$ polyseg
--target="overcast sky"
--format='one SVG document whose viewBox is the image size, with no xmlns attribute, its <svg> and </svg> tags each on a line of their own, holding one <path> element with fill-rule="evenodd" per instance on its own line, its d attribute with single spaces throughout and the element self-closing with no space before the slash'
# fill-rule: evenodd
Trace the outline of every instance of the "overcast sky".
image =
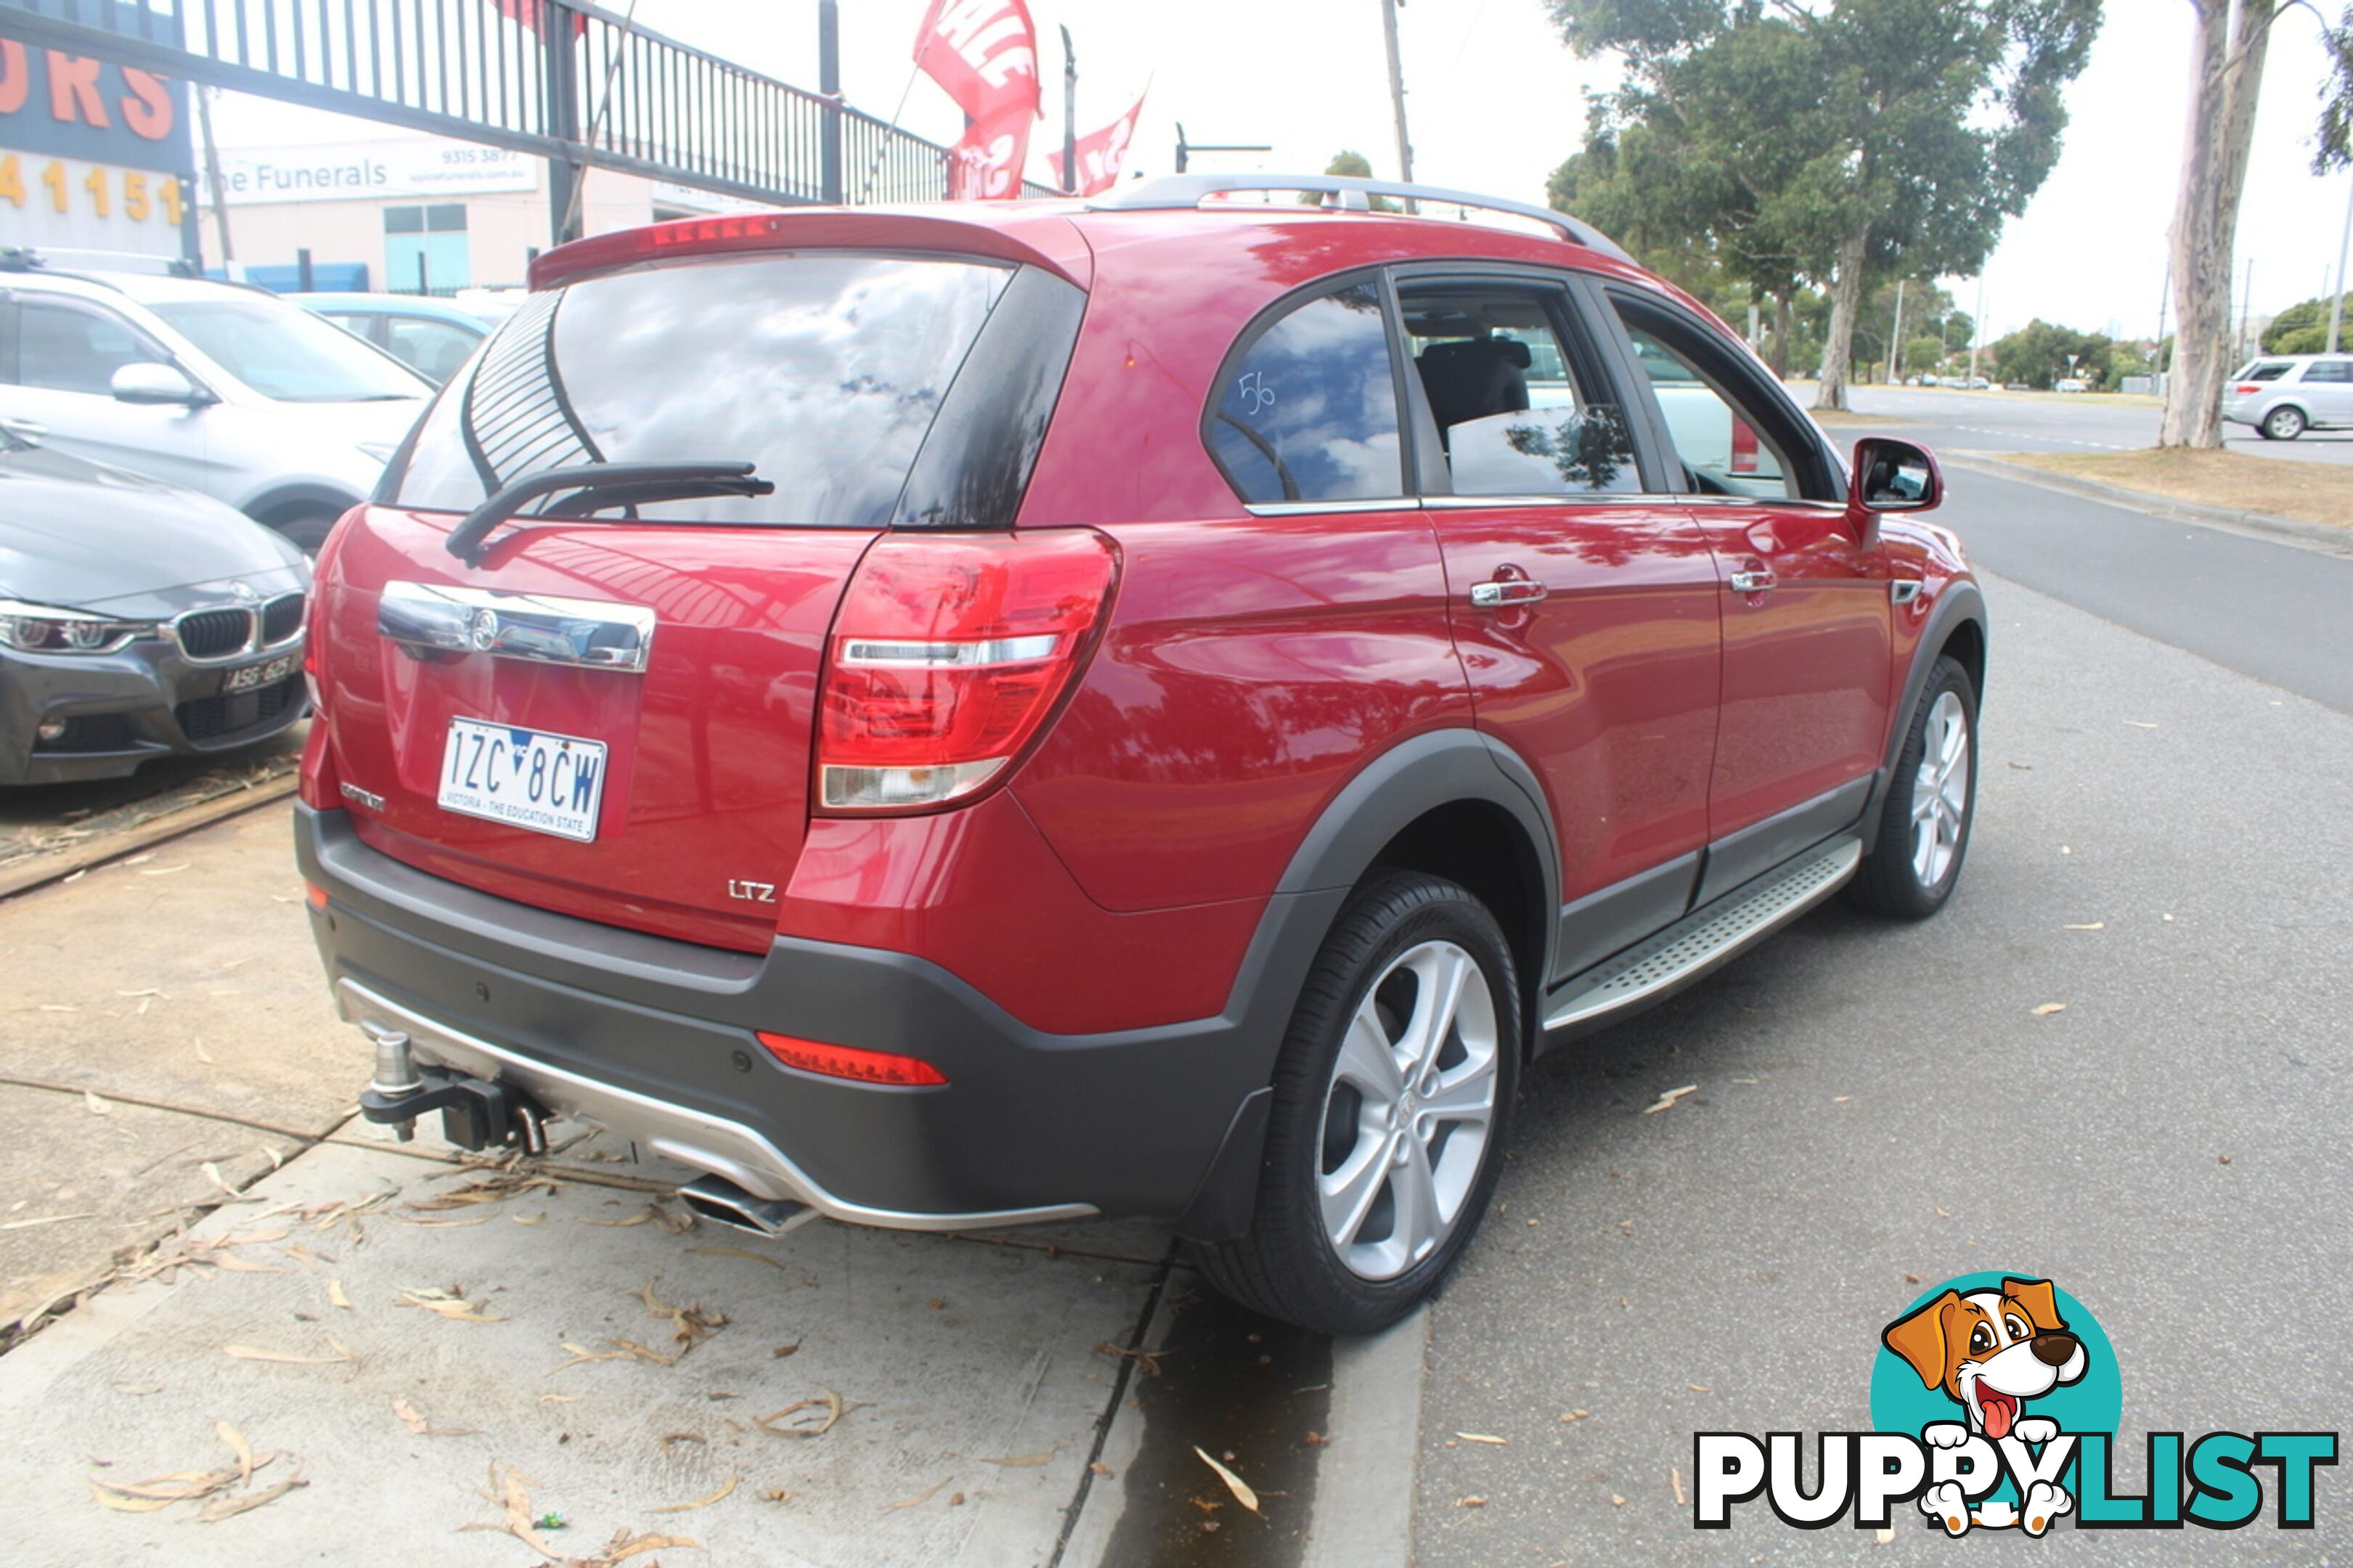
<svg viewBox="0 0 2353 1568">
<path fill-rule="evenodd" d="M 1113 119 L 1151 82 L 1129 172 L 1169 173 L 1177 121 L 1195 142 L 1270 142 L 1270 154 L 1196 155 L 1194 168 L 1318 170 L 1343 146 L 1364 152 L 1383 176 L 1398 172 L 1377 0 L 1190 0 L 1181 6 L 1131 0 L 1029 0 L 1043 42 L 1049 116 L 1033 136 L 1031 177 L 1046 178 L 1044 153 L 1060 136 L 1060 51 L 1055 28 L 1067 24 L 1078 46 L 1080 132 Z M 2087 70 L 2069 89 L 2070 125 L 2060 163 L 2022 218 L 2012 222 L 1986 271 L 1986 314 L 1994 335 L 2037 315 L 2078 328 L 2144 336 L 2155 331 L 2188 95 L 2191 13 L 2186 0 L 2114 0 Z M 1546 174 L 1581 141 L 1587 89 L 1611 86 L 1615 67 L 1575 58 L 1549 27 L 1541 0 L 1405 0 L 1400 26 L 1418 178 L 1541 203 Z M 2315 17 L 2300 8 L 2281 18 L 2270 53 L 2239 235 L 2240 268 L 2253 261 L 2253 309 L 2263 314 L 2324 291 L 2332 278 L 2353 174 L 2310 175 L 2311 137 L 2327 61 Z M 814 88 L 817 0 L 636 0 L 639 23 L 795 84 Z M 843 0 L 843 86 L 850 103 L 888 119 L 906 93 L 902 124 L 943 142 L 960 130 L 961 116 L 928 79 L 910 84 L 909 52 L 926 0 Z M 224 105 L 224 142 L 322 139 L 319 118 L 269 104 Z M 1963 309 L 1974 305 L 1977 284 L 1955 284 Z M 353 125 L 345 135 L 383 136 L 385 128 Z"/>
</svg>

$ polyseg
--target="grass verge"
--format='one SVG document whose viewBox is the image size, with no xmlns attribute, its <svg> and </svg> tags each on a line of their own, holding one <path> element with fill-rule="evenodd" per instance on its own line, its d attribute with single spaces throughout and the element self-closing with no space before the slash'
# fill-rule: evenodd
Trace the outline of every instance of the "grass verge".
<svg viewBox="0 0 2353 1568">
<path fill-rule="evenodd" d="M 2002 454 L 2003 460 L 2161 497 L 2353 529 L 2353 483 L 2344 467 L 2216 450 L 2152 448 L 2121 453 Z"/>
</svg>

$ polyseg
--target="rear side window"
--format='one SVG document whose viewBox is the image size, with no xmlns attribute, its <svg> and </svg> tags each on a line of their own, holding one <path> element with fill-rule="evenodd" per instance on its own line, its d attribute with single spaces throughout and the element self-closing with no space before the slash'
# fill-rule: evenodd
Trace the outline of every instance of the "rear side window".
<svg viewBox="0 0 2353 1568">
<path fill-rule="evenodd" d="M 2281 361 L 2277 362 L 2260 362 L 2253 364 L 2236 379 L 2256 382 L 2269 382 L 2278 380 L 2292 367 L 2289 362 Z"/>
<path fill-rule="evenodd" d="M 2353 383 L 2353 360 L 2321 360 L 2308 363 L 2301 379 L 2303 383 Z"/>
<path fill-rule="evenodd" d="M 1356 282 L 1308 299 L 1264 328 L 1229 361 L 1206 426 L 1208 450 L 1243 501 L 1254 503 L 1386 499 L 1404 494 L 1397 395 L 1384 310 L 1375 285 Z"/>
<path fill-rule="evenodd" d="M 810 252 L 659 267 L 593 278 L 529 299 L 443 394 L 420 426 L 409 460 L 379 494 L 394 505 L 469 511 L 506 483 L 547 469 L 606 462 L 751 461 L 774 493 L 654 503 L 638 509 L 644 519 L 876 528 L 886 526 L 947 392 L 1013 273 L 1008 267 L 957 261 Z"/>
</svg>

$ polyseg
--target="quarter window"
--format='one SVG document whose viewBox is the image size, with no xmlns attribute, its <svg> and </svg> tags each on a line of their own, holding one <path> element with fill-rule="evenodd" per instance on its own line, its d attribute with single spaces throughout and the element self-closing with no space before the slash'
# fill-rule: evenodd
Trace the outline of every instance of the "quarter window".
<svg viewBox="0 0 2353 1568">
<path fill-rule="evenodd" d="M 1243 501 L 1255 503 L 1387 499 L 1404 493 L 1399 422 L 1385 315 L 1376 287 L 1358 282 L 1319 295 L 1290 310 L 1230 359 L 1208 422 L 1208 449 Z"/>
</svg>

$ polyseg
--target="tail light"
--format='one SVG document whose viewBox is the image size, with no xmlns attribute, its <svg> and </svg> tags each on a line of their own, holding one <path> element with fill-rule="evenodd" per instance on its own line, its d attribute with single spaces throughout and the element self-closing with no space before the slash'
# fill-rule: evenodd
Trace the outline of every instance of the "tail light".
<svg viewBox="0 0 2353 1568">
<path fill-rule="evenodd" d="M 756 1031 L 760 1043 L 782 1064 L 808 1072 L 864 1082 L 905 1087 L 926 1087 L 946 1084 L 948 1079 L 930 1063 L 912 1056 L 829 1044 L 765 1031 Z"/>
<path fill-rule="evenodd" d="M 889 534 L 868 550 L 847 588 L 829 641 L 816 757 L 820 809 L 847 812 L 922 809 L 967 797 L 1004 772 L 1038 732 L 1071 685 L 1103 614 L 1116 570 L 1109 541 L 1090 531 L 1071 530 L 1019 535 Z"/>
<path fill-rule="evenodd" d="M 1736 416 L 1732 421 L 1729 471 L 1736 474 L 1756 474 L 1758 470 L 1758 439 L 1756 430 L 1744 420 Z"/>
<path fill-rule="evenodd" d="M 2233 392 L 2238 395 L 2252 395 L 2261 391 L 2261 384 L 2250 383 L 2244 383 L 2234 385 Z"/>
</svg>

